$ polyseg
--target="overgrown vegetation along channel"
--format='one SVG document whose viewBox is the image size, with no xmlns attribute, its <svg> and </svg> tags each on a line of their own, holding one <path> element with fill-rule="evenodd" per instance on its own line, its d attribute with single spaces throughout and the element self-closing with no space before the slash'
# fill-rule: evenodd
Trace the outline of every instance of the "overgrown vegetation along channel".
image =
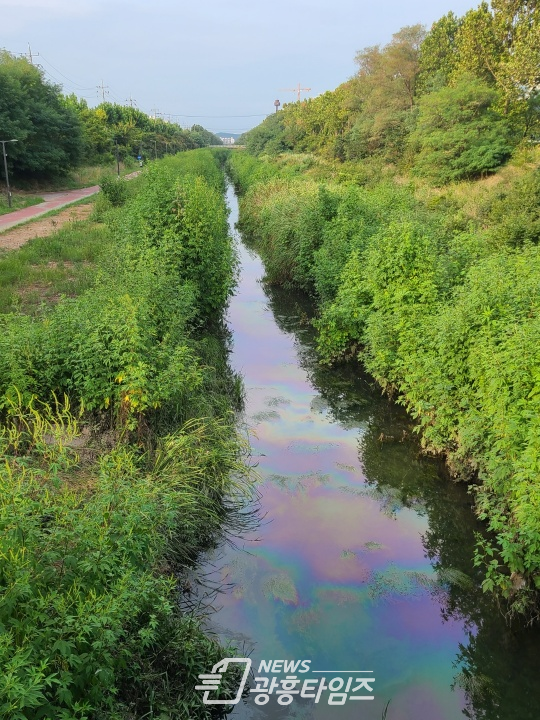
<svg viewBox="0 0 540 720">
<path fill-rule="evenodd" d="M 421 25 L 404 26 L 387 45 L 367 47 L 356 54 L 357 74 L 334 90 L 307 101 L 289 104 L 242 137 L 248 151 L 266 161 L 235 155 L 231 158 L 235 182 L 244 195 L 240 221 L 262 249 L 269 281 L 298 286 L 314 294 L 319 306 L 319 349 L 327 363 L 358 356 L 384 389 L 398 397 L 416 420 L 426 450 L 445 454 L 456 477 L 471 479 L 478 515 L 486 521 L 493 540 L 479 540 L 475 561 L 485 569 L 484 589 L 506 599 L 511 612 L 524 612 L 538 618 L 540 581 L 539 420 L 538 294 L 540 283 L 540 229 L 539 110 L 540 8 L 534 4 L 491 0 L 459 17 L 450 11 L 428 30 Z"/>
<path fill-rule="evenodd" d="M 347 168 L 336 170 L 347 182 L 335 182 L 336 167 L 310 156 L 285 155 L 277 159 L 259 159 L 244 153 L 230 154 L 231 175 L 242 194 L 240 221 L 243 230 L 254 240 L 264 259 L 268 282 L 299 287 L 313 294 L 320 308 L 318 344 L 323 360 L 329 363 L 358 357 L 386 391 L 398 398 L 417 421 L 425 450 L 445 454 L 456 477 L 475 480 L 471 487 L 479 517 L 486 520 L 492 540 L 478 539 L 476 562 L 485 568 L 484 588 L 507 600 L 507 610 L 536 616 L 540 583 L 540 519 L 538 499 L 538 460 L 540 453 L 538 426 L 538 291 L 540 280 L 537 209 L 540 196 L 538 169 L 516 171 L 502 187 L 477 191 L 477 204 L 473 211 L 456 193 L 418 193 L 413 185 L 378 176 L 359 186 L 353 170 L 347 179 Z"/>
<path fill-rule="evenodd" d="M 214 543 L 249 489 L 243 457 L 244 443 L 235 430 L 233 411 L 241 402 L 241 381 L 228 369 L 222 315 L 235 281 L 235 257 L 228 232 L 223 176 L 210 151 L 193 151 L 155 163 L 123 193 L 104 195 L 91 234 L 92 248 L 84 282 L 69 296 L 25 313 L 5 312 L 0 318 L 0 454 L 0 716 L 6 720 L 48 718 L 214 717 L 193 690 L 199 673 L 209 671 L 228 651 L 203 633 L 197 619 L 180 611 L 182 577 L 201 551 Z M 13 253 L 0 260 L 13 266 Z"/>
</svg>

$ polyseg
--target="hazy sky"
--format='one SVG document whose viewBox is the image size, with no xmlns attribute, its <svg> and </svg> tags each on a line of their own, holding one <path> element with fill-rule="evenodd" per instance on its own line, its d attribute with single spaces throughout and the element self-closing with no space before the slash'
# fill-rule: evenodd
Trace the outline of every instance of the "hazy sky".
<svg viewBox="0 0 540 720">
<path fill-rule="evenodd" d="M 451 9 L 460 15 L 479 3 L 471 0 L 416 0 L 405 2 L 398 0 L 267 0 L 206 0 L 0 0 L 0 45 L 13 53 L 27 53 L 29 44 L 50 79 L 62 83 L 65 92 L 75 92 L 93 105 L 99 103 L 96 87 L 103 81 L 109 92 L 107 99 L 125 104 L 131 96 L 141 110 L 178 115 L 174 119 L 184 125 L 199 123 L 214 131 L 243 131 L 259 123 L 273 108 L 275 98 L 288 103 L 297 97 L 283 90 L 300 84 L 311 89 L 309 97 L 334 88 L 355 73 L 354 55 L 368 45 L 386 44 L 400 27 L 421 22 L 428 26 Z"/>
</svg>

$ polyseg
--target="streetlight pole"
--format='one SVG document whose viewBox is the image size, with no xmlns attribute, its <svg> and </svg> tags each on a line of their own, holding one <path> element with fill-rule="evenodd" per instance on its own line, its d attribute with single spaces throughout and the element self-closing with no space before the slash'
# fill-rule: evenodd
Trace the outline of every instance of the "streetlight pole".
<svg viewBox="0 0 540 720">
<path fill-rule="evenodd" d="M 6 143 L 11 142 L 17 142 L 17 139 L 12 139 L 10 140 L 0 140 L 2 144 L 3 150 L 3 156 L 5 173 L 7 193 L 8 203 L 8 207 L 11 208 L 12 206 L 11 193 L 9 183 L 9 179 L 8 172 L 6 151 L 5 147 Z"/>
</svg>

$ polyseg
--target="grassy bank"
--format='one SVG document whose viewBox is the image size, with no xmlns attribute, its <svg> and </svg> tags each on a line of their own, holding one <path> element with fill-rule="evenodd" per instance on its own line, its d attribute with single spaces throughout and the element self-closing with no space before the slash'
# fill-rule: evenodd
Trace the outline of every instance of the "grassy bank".
<svg viewBox="0 0 540 720">
<path fill-rule="evenodd" d="M 193 689 L 199 675 L 231 652 L 204 634 L 197 619 L 181 612 L 185 575 L 201 551 L 215 544 L 248 492 L 243 441 L 234 430 L 234 410 L 241 401 L 241 383 L 228 367 L 222 314 L 234 284 L 235 260 L 227 228 L 227 212 L 222 195 L 223 177 L 209 152 L 199 151 L 155 163 L 120 197 L 104 198 L 97 218 L 7 254 L 0 261 L 0 272 L 11 285 L 11 296 L 2 298 L 0 354 L 0 457 L 0 584 L 0 715 L 4 718 L 216 718 Z M 47 268 L 58 272 L 68 263 L 81 268 L 68 296 L 42 297 L 44 304 L 26 303 L 16 312 L 13 295 L 35 284 Z M 66 277 L 57 275 L 50 282 L 59 291 Z"/>
<path fill-rule="evenodd" d="M 540 527 L 538 468 L 540 437 L 538 430 L 538 289 L 540 285 L 539 217 L 540 181 L 537 158 L 504 170 L 501 177 L 437 189 L 397 177 L 364 174 L 359 187 L 358 173 L 341 167 L 345 182 L 313 179 L 313 165 L 321 177 L 323 165 L 315 159 L 300 175 L 291 171 L 290 163 L 260 160 L 240 152 L 230 157 L 231 176 L 242 193 L 240 224 L 263 254 L 268 282 L 300 287 L 314 295 L 319 305 L 319 347 L 323 363 L 359 358 L 384 389 L 405 406 L 416 421 L 425 451 L 445 454 L 455 477 L 471 480 L 477 511 L 488 527 L 492 541 L 479 538 L 476 562 L 485 568 L 484 589 L 505 598 L 509 611 L 536 615 L 540 582 Z"/>
<path fill-rule="evenodd" d="M 50 236 L 32 239 L 15 251 L 0 251 L 0 314 L 19 310 L 25 314 L 34 314 L 41 311 L 41 305 L 56 302 L 63 296 L 75 297 L 91 286 L 95 279 L 95 269 L 99 258 L 107 248 L 110 242 L 110 232 L 106 224 L 93 221 L 82 221 L 68 224 Z"/>
<path fill-rule="evenodd" d="M 43 202 L 43 198 L 38 196 L 29 195 L 17 193 L 12 193 L 11 203 L 11 207 L 9 206 L 5 192 L 0 195 L 0 215 L 16 211 L 17 210 L 26 208 Z"/>
</svg>

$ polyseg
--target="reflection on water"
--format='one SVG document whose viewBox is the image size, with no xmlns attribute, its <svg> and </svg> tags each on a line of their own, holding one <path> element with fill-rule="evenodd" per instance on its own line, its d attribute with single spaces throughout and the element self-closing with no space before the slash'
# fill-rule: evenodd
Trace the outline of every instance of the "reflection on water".
<svg viewBox="0 0 540 720">
<path fill-rule="evenodd" d="M 235 708 L 230 718 L 380 719 L 389 699 L 388 720 L 452 720 L 465 717 L 490 720 L 522 720 L 539 716 L 540 692 L 537 681 L 539 633 L 506 627 L 496 607 L 479 589 L 481 579 L 472 564 L 475 523 L 466 489 L 450 482 L 437 462 L 420 457 L 406 416 L 353 368 L 329 370 L 318 365 L 309 321 L 311 306 L 305 297 L 261 285 L 262 267 L 258 257 L 240 245 L 242 272 L 238 293 L 230 305 L 229 324 L 234 336 L 231 363 L 244 375 L 247 395 L 245 420 L 254 428 L 253 451 L 263 481 L 259 492 L 264 519 L 256 533 L 244 539 L 238 548 L 224 547 L 216 555 L 215 579 L 232 585 L 220 598 L 221 608 L 212 619 L 221 637 L 235 641 L 252 657 L 255 669 L 263 659 L 310 659 L 312 670 L 373 670 L 375 700 L 359 708 L 350 703 L 342 707 L 297 700 L 285 708 L 274 700 L 259 708 L 251 698 Z M 229 192 L 233 224 L 237 202 Z"/>
</svg>

